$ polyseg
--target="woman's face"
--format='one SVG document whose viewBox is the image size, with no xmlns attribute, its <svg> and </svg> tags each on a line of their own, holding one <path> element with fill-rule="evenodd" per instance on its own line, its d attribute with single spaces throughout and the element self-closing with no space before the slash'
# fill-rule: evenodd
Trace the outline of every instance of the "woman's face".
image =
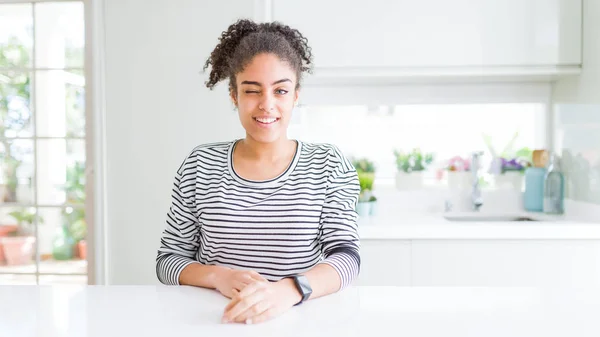
<svg viewBox="0 0 600 337">
<path fill-rule="evenodd" d="M 287 128 L 289 124 L 292 110 L 298 98 L 298 92 L 295 88 L 297 79 L 295 73 L 287 63 L 280 60 L 276 55 L 264 53 L 258 55 L 246 66 L 244 70 L 236 75 L 237 94 L 231 93 L 232 99 L 238 108 L 240 120 L 248 136 L 257 142 L 270 143 L 287 136 Z"/>
</svg>

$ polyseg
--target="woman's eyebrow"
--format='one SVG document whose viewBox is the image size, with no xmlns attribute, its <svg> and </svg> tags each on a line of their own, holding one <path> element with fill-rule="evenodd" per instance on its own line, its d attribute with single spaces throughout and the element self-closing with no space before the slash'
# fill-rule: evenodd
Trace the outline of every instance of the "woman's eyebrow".
<svg viewBox="0 0 600 337">
<path fill-rule="evenodd" d="M 251 85 L 261 86 L 263 85 L 259 82 L 255 81 L 242 81 L 241 84 L 244 85 L 244 84 Z M 274 85 L 285 82 L 291 82 L 291 80 L 287 78 L 283 78 L 285 79 L 281 79 L 272 83 L 272 85 Z"/>
</svg>

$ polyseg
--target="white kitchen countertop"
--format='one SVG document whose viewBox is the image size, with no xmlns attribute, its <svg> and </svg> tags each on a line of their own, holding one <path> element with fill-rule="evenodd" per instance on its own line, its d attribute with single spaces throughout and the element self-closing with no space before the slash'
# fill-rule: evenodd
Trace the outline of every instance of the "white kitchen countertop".
<svg viewBox="0 0 600 337">
<path fill-rule="evenodd" d="M 145 337 L 210 336 L 417 336 L 467 337 L 471 336 L 508 337 L 600 336 L 600 325 L 596 322 L 600 314 L 600 289 L 588 290 L 517 288 L 493 288 L 375 287 L 351 287 L 333 295 L 313 300 L 294 308 L 275 319 L 258 325 L 221 324 L 220 319 L 227 300 L 215 291 L 199 288 L 174 286 L 0 286 L 0 335 L 8 337 L 72 336 L 83 337 L 108 337 L 141 336 Z"/>
<path fill-rule="evenodd" d="M 413 214 L 409 213 L 391 216 L 387 215 L 377 215 L 359 218 L 359 233 L 361 240 L 381 240 L 392 239 L 409 240 L 468 239 L 557 239 L 561 240 L 576 239 L 600 239 L 600 223 L 569 220 L 562 217 L 554 217 L 541 214 L 523 212 L 515 215 L 531 217 L 538 221 L 450 221 L 444 218 L 444 214 Z"/>
</svg>

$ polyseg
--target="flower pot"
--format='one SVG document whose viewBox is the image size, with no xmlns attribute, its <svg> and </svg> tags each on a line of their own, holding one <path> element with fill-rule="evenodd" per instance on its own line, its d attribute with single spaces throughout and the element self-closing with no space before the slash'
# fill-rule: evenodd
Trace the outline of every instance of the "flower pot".
<svg viewBox="0 0 600 337">
<path fill-rule="evenodd" d="M 522 173 L 518 171 L 509 171 L 499 175 L 495 175 L 495 184 L 496 188 L 505 189 L 513 189 L 517 191 L 521 191 L 523 186 L 523 181 L 524 177 Z"/>
<path fill-rule="evenodd" d="M 377 207 L 377 202 L 375 201 L 369 201 L 371 202 L 367 202 L 370 204 L 369 215 L 373 216 L 376 215 Z"/>
<path fill-rule="evenodd" d="M 423 172 L 421 171 L 407 173 L 402 171 L 396 173 L 395 183 L 398 190 L 412 190 L 421 189 L 423 186 Z"/>
<path fill-rule="evenodd" d="M 369 215 L 371 211 L 371 202 L 358 202 L 356 208 L 358 215 L 364 217 Z"/>
<path fill-rule="evenodd" d="M 87 259 L 87 245 L 85 240 L 82 240 L 78 242 L 77 247 L 78 252 L 77 255 L 80 259 L 85 260 Z"/>
<path fill-rule="evenodd" d="M 0 265 L 4 264 L 5 262 L 4 252 L 1 239 L 2 237 L 6 237 L 8 234 L 13 232 L 17 230 L 18 229 L 17 225 L 0 225 Z"/>
<path fill-rule="evenodd" d="M 468 189 L 472 187 L 473 181 L 472 173 L 469 171 L 447 171 L 447 177 L 448 187 L 451 189 L 457 190 L 464 189 Z"/>
<path fill-rule="evenodd" d="M 25 236 L 23 237 L 4 237 L 0 238 L 3 248 L 5 260 L 7 265 L 22 265 L 31 263 L 33 260 L 35 237 L 29 236 Z"/>
</svg>

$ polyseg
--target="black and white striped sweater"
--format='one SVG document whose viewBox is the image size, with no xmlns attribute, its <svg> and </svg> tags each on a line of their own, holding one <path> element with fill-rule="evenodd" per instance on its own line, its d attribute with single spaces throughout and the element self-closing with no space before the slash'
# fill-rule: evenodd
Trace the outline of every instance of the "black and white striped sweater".
<svg viewBox="0 0 600 337">
<path fill-rule="evenodd" d="M 308 271 L 318 263 L 330 264 L 340 275 L 342 288 L 351 283 L 359 273 L 360 264 L 359 245 L 355 207 L 360 190 L 356 170 L 336 146 L 325 144 L 304 143 L 299 140 L 294 158 L 285 172 L 272 180 L 260 181 L 249 181 L 237 175 L 232 166 L 232 155 L 236 141 L 200 145 L 190 153 L 176 173 L 171 204 L 162 236 L 156 262 L 156 270 L 159 280 L 165 284 L 178 284 L 181 271 L 190 264 L 220 265 L 238 269 L 252 269 L 272 281 Z"/>
</svg>

